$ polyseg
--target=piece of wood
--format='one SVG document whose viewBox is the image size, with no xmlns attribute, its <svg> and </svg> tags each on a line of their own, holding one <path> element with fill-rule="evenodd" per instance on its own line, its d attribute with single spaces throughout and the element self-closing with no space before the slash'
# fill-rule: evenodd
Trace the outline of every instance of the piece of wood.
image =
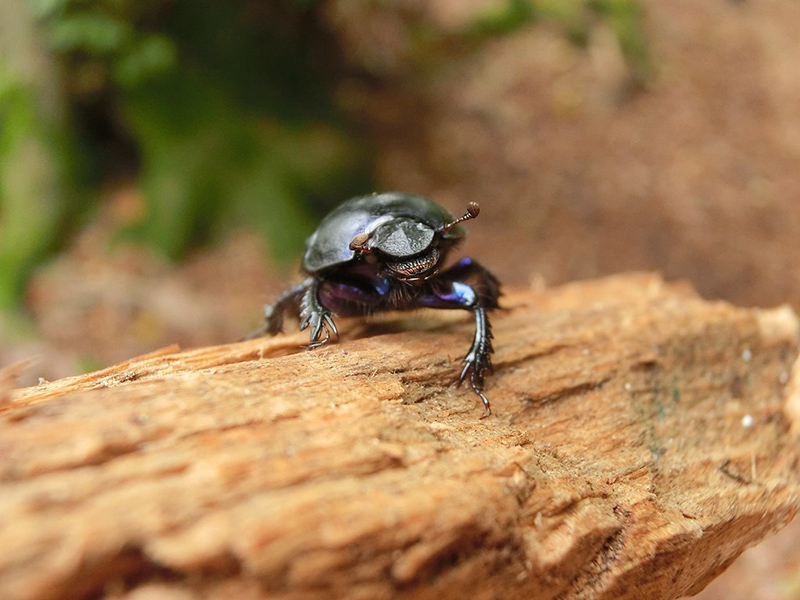
<svg viewBox="0 0 800 600">
<path fill-rule="evenodd" d="M 505 309 L 494 313 L 496 370 L 486 386 L 496 414 L 481 421 L 482 406 L 472 392 L 452 385 L 472 334 L 472 317 L 457 312 L 431 311 L 344 323 L 343 341 L 315 351 L 300 351 L 301 333 L 183 352 L 169 349 L 100 372 L 14 391 L 0 416 L 0 597 L 8 600 L 86 598 L 452 598 L 667 599 L 697 592 L 747 547 L 789 522 L 800 504 L 800 454 L 796 423 L 798 322 L 791 309 L 751 310 L 699 299 L 684 285 L 666 285 L 653 275 L 633 275 L 505 296 Z"/>
</svg>

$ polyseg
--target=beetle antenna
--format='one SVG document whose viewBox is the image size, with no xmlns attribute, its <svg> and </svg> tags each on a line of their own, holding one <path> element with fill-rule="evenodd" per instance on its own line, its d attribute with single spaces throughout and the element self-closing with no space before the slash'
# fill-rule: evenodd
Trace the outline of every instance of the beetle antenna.
<svg viewBox="0 0 800 600">
<path fill-rule="evenodd" d="M 464 215 L 445 225 L 441 232 L 444 236 L 451 229 L 462 222 L 476 218 L 480 212 L 480 207 L 478 203 L 474 202 L 470 202 L 467 207 L 467 211 Z"/>
</svg>

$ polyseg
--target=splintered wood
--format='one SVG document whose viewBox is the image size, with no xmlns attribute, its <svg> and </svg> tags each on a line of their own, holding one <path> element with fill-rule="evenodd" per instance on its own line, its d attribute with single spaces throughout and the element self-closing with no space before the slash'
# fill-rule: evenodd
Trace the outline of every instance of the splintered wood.
<svg viewBox="0 0 800 600">
<path fill-rule="evenodd" d="M 168 349 L 100 372 L 7 393 L 0 419 L 0 599 L 13 600 L 92 598 L 342 598 L 667 599 L 698 592 L 743 550 L 789 522 L 800 504 L 800 451 L 798 447 L 798 374 L 791 371 L 798 353 L 798 321 L 791 309 L 752 310 L 700 299 L 684 286 L 665 285 L 655 276 L 634 275 L 506 296 L 503 309 L 494 313 L 496 369 L 486 386 L 496 414 L 482 421 L 480 402 L 470 390 L 452 385 L 472 335 L 472 318 L 464 313 L 430 312 L 394 315 L 371 322 L 342 322 L 343 340 L 312 352 L 299 349 L 305 336 L 292 335 L 183 352 Z"/>
</svg>

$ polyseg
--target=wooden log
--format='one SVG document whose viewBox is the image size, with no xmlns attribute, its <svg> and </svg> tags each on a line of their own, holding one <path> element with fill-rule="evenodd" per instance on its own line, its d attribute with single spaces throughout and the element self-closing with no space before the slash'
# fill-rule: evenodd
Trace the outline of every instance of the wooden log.
<svg viewBox="0 0 800 600">
<path fill-rule="evenodd" d="M 798 319 L 790 309 L 752 310 L 700 299 L 684 285 L 667 285 L 653 275 L 633 275 L 505 296 L 504 309 L 494 314 L 497 371 L 486 386 L 496 414 L 480 421 L 481 405 L 470 391 L 452 385 L 471 336 L 472 319 L 463 313 L 434 311 L 342 323 L 343 341 L 314 351 L 300 351 L 301 334 L 181 352 L 170 349 L 95 373 L 14 391 L 0 414 L 0 597 L 8 600 L 86 598 L 527 598 L 673 598 L 697 592 L 746 548 L 789 522 L 800 504 L 797 392 Z"/>
</svg>

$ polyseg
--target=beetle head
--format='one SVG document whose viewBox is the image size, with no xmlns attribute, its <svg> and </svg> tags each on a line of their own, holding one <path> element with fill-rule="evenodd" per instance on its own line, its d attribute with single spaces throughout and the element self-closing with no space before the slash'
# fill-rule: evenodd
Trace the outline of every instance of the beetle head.
<svg viewBox="0 0 800 600">
<path fill-rule="evenodd" d="M 445 252 L 445 247 L 451 246 L 454 240 L 446 240 L 447 234 L 461 222 L 477 217 L 480 209 L 477 203 L 470 203 L 465 215 L 448 223 L 438 231 L 416 219 L 405 217 L 387 216 L 376 219 L 369 229 L 355 236 L 350 243 L 350 249 L 365 256 L 375 262 L 379 262 L 386 272 L 399 280 L 411 282 L 420 282 L 432 278 L 438 271 L 439 263 Z"/>
</svg>

